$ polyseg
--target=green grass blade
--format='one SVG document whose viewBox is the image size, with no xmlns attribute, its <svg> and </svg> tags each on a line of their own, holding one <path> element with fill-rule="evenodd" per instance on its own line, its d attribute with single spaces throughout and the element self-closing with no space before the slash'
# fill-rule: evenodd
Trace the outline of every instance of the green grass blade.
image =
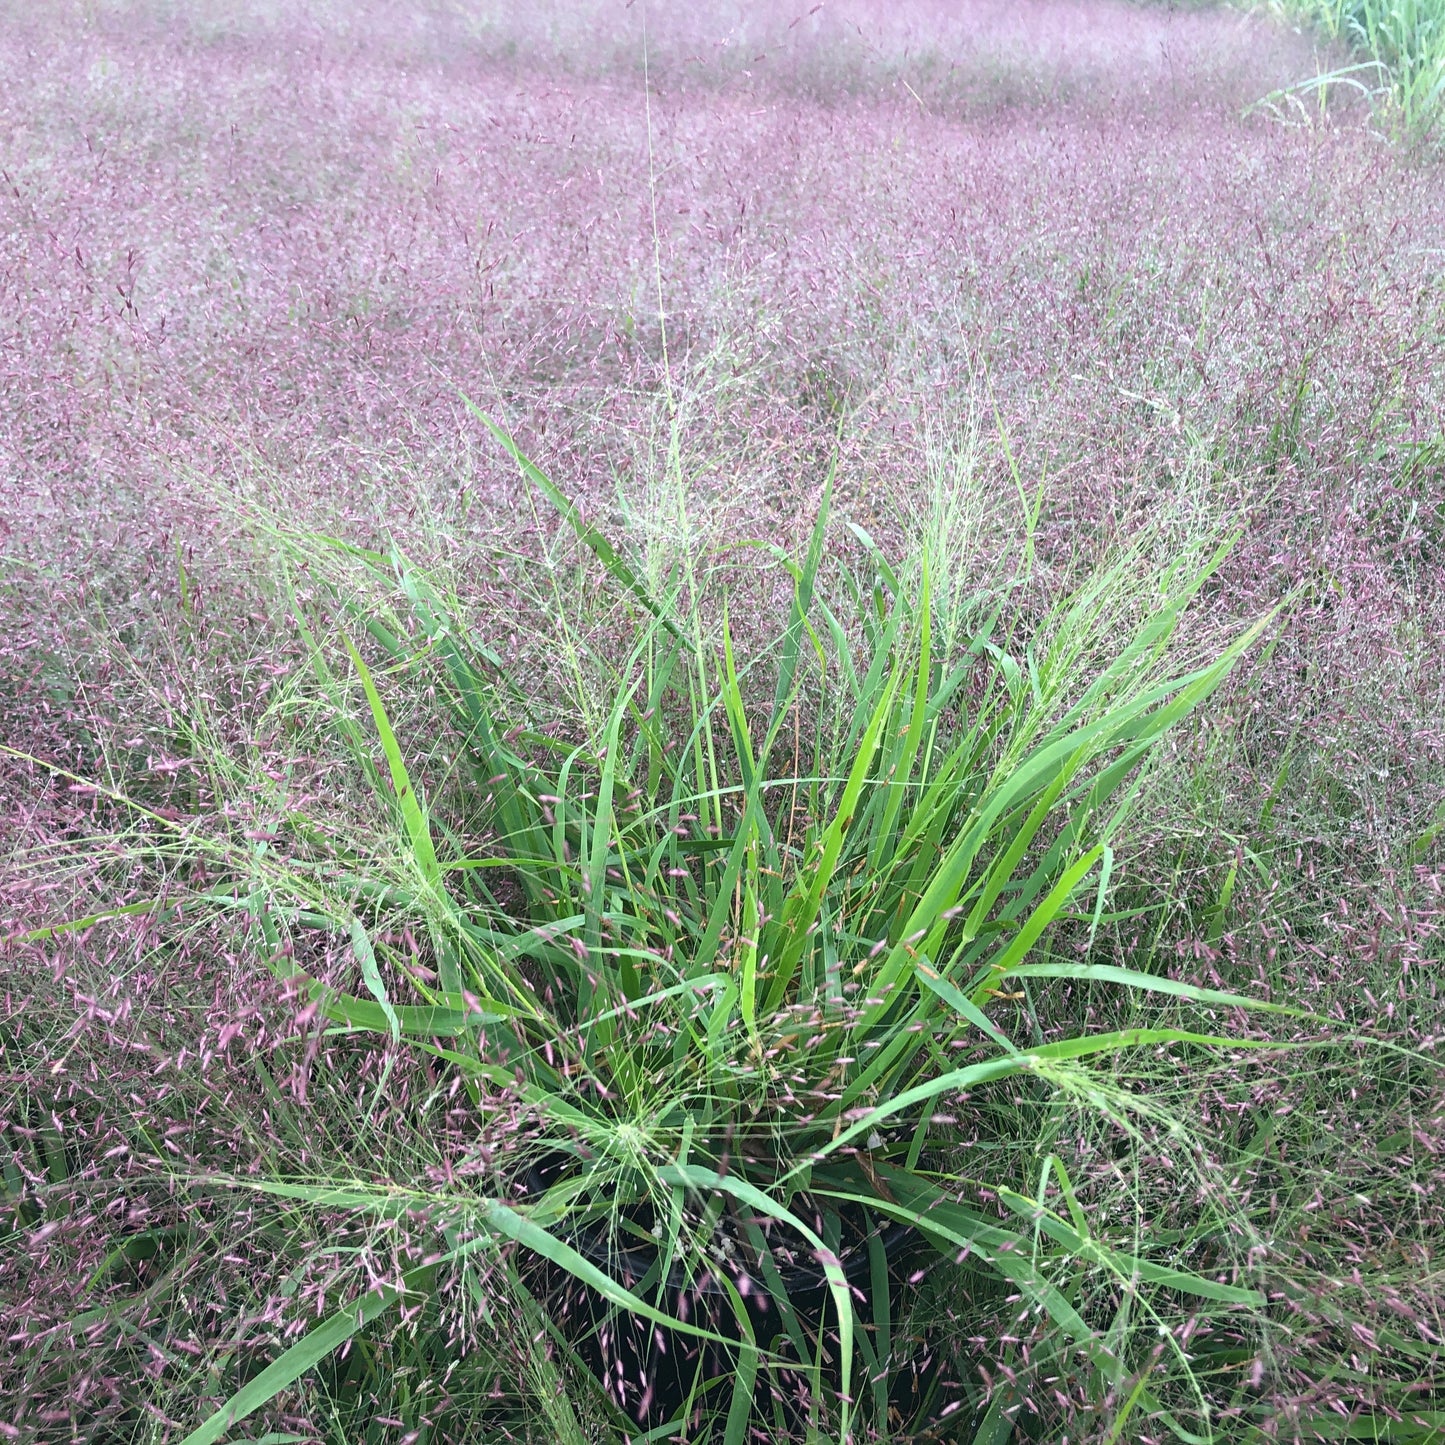
<svg viewBox="0 0 1445 1445">
<path fill-rule="evenodd" d="M 920 959 L 915 971 L 916 976 L 923 985 L 949 1007 L 957 1012 L 1004 1049 L 1006 1053 L 1018 1056 L 1020 1051 L 993 1023 L 981 1009 L 950 981 L 942 976 L 925 960 Z"/>
<path fill-rule="evenodd" d="M 917 610 L 919 624 L 913 705 L 902 751 L 891 770 L 882 819 L 877 828 L 870 856 L 870 869 L 876 873 L 890 860 L 884 856 L 897 846 L 899 839 L 898 818 L 911 782 L 913 770 L 926 725 L 932 667 L 931 639 L 932 605 L 928 561 L 926 553 L 923 559 L 921 593 Z"/>
<path fill-rule="evenodd" d="M 1006 1387 L 989 1402 L 991 1403 L 973 1438 L 972 1445 L 1008 1445 L 1014 1434 L 1014 1421 L 1005 1412 L 1014 1402 Z"/>
<path fill-rule="evenodd" d="M 1065 1221 L 1041 1202 L 1001 1186 L 998 1195 L 1012 1210 L 1079 1258 L 1109 1269 L 1124 1285 L 1138 1280 L 1217 1302 L 1258 1309 L 1264 1305 L 1264 1295 L 1257 1290 L 1210 1281 L 1190 1271 L 1162 1266 L 1112 1248 Z"/>
<path fill-rule="evenodd" d="M 890 1199 L 821 1186 L 817 1192 L 826 1197 L 864 1205 L 915 1227 L 943 1253 L 951 1256 L 962 1250 L 975 1256 L 1015 1285 L 1069 1335 L 1097 1366 L 1113 1364 L 1106 1346 L 1068 1299 L 1035 1265 L 1023 1237 L 957 1202 L 943 1190 L 928 1181 L 891 1166 L 875 1166 L 876 1173 L 892 1195 Z"/>
<path fill-rule="evenodd" d="M 793 698 L 797 672 L 807 618 L 812 606 L 816 580 L 822 558 L 823 545 L 831 510 L 831 502 L 836 466 L 836 451 L 830 462 L 804 562 L 796 576 L 788 626 L 784 635 L 772 714 L 763 752 L 765 756 L 782 725 Z"/>
<path fill-rule="evenodd" d="M 1026 955 L 1045 930 L 1062 912 L 1084 878 L 1103 854 L 1103 845 L 1097 845 L 1067 869 L 1042 902 L 1038 905 L 1015 937 L 996 959 L 987 965 L 980 980 L 973 989 L 971 999 L 976 1005 L 982 1003 L 997 986 Z"/>
<path fill-rule="evenodd" d="M 616 551 L 604 535 L 585 521 L 575 504 L 521 451 L 510 434 L 493 422 L 469 399 L 463 397 L 465 405 L 481 421 L 517 464 L 529 482 L 538 489 L 610 575 L 674 636 L 681 640 L 682 635 L 665 610 Z"/>
<path fill-rule="evenodd" d="M 337 1312 L 307 1334 L 228 1399 L 225 1404 L 185 1437 L 180 1445 L 210 1445 L 226 1436 L 235 1425 L 262 1407 L 322 1361 L 365 1326 L 398 1303 L 403 1297 L 402 1291 L 383 1285 L 355 1304 Z M 431 1267 L 414 1271 L 407 1278 L 432 1273 Z"/>
<path fill-rule="evenodd" d="M 782 1004 L 820 908 L 824 894 L 831 885 L 841 851 L 854 822 L 855 809 L 869 775 L 883 728 L 891 717 L 898 679 L 896 673 L 881 694 L 861 739 L 838 808 L 823 837 L 820 855 L 799 881 L 799 888 L 789 899 L 777 929 L 770 932 L 770 943 L 778 950 L 765 1007 L 767 1013 L 774 1013 Z"/>
<path fill-rule="evenodd" d="M 414 857 L 426 882 L 436 889 L 441 886 L 441 873 L 422 804 L 413 786 L 387 713 L 369 669 L 349 636 L 343 636 L 346 646 L 362 683 L 388 766 L 394 791 Z"/>
<path fill-rule="evenodd" d="M 9 935 L 0 941 L 6 944 L 44 942 L 71 932 L 87 930 L 105 922 L 152 913 L 159 915 L 168 911 L 158 897 L 123 906 L 101 910 L 88 915 L 51 924 L 26 932 Z"/>
<path fill-rule="evenodd" d="M 718 1191 L 730 1194 L 740 1202 L 783 1223 L 800 1235 L 813 1250 L 822 1269 L 838 1318 L 838 1342 L 841 1402 L 839 1440 L 845 1443 L 849 1438 L 850 1397 L 853 1359 L 854 1318 L 850 1290 L 840 1261 L 811 1228 L 773 1197 L 735 1175 L 722 1175 L 713 1170 L 697 1165 L 673 1165 L 660 1168 L 658 1176 L 663 1183 L 676 1183 L 695 1190 Z"/>
<path fill-rule="evenodd" d="M 739 1343 L 737 1364 L 729 1406 L 724 1426 L 723 1445 L 746 1445 L 750 1437 L 759 1358 L 755 1334 L 745 1305 L 732 1281 L 720 1272 L 716 1277 L 728 1293 L 742 1338 Z"/>
<path fill-rule="evenodd" d="M 1111 982 L 1142 991 L 1174 996 L 1198 1004 L 1276 1013 L 1307 1019 L 1318 1017 L 1304 1010 L 1232 993 L 1199 987 L 1191 984 L 1114 965 L 1092 965 L 1057 962 L 1018 965 L 1007 970 L 1008 977 L 1062 978 Z"/>
<path fill-rule="evenodd" d="M 809 1159 L 816 1163 L 846 1147 L 896 1114 L 910 1115 L 917 1106 L 926 1105 L 948 1093 L 960 1091 L 1052 1063 L 1076 1059 L 1099 1053 L 1114 1053 L 1131 1048 L 1170 1043 L 1237 1049 L 1280 1048 L 1274 1041 L 1201 1034 L 1176 1028 L 1138 1028 L 1076 1037 L 1036 1046 L 1021 1054 L 992 1059 L 947 1072 L 887 1098 L 814 1151 Z M 839 1102 L 819 1111 L 819 1119 L 830 1119 L 840 1112 Z M 779 1183 L 787 1183 L 803 1171 L 807 1164 L 798 1164 Z"/>
<path fill-rule="evenodd" d="M 398 1042 L 400 1038 L 400 1021 L 383 982 L 371 942 L 364 927 L 358 919 L 352 918 L 349 928 L 349 934 L 353 953 L 359 964 L 366 987 L 375 999 L 390 1030 L 393 1042 Z"/>
</svg>

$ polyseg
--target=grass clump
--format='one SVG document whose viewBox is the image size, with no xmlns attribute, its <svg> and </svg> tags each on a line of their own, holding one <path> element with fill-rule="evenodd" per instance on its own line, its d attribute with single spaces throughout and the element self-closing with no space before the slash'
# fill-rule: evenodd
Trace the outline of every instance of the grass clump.
<svg viewBox="0 0 1445 1445">
<path fill-rule="evenodd" d="M 557 508 L 618 592 L 627 628 L 572 671 L 587 687 L 563 728 L 538 724 L 539 697 L 471 634 L 459 601 L 407 558 L 318 537 L 279 536 L 302 666 L 255 722 L 315 737 L 369 829 L 303 807 L 255 808 L 256 773 L 216 736 L 194 737 L 210 800 L 207 824 L 102 789 L 131 826 L 104 843 L 153 894 L 28 936 L 140 918 L 159 940 L 213 932 L 293 999 L 308 1043 L 303 1079 L 329 1078 L 325 1123 L 302 1122 L 258 1054 L 254 1084 L 297 1143 L 265 1146 L 241 1172 L 204 1145 L 167 1173 L 186 1194 L 303 1218 L 358 1250 L 391 1232 L 391 1270 L 303 1328 L 299 1320 L 184 1440 L 204 1445 L 296 1388 L 378 1396 L 400 1368 L 415 1399 L 443 1396 L 459 1342 L 519 1308 L 548 1347 L 530 1366 L 564 1372 L 609 1428 L 750 1438 L 891 1436 L 914 1421 L 972 1404 L 985 1439 L 1025 1405 L 1022 1393 L 973 1397 L 940 1371 L 920 1375 L 904 1344 L 920 1250 L 1019 1303 L 1080 1394 L 1188 1437 L 1209 1422 L 1207 1387 L 1166 1320 L 1186 1300 L 1193 1326 L 1264 1307 L 1248 1228 L 1220 1201 L 1159 1240 L 1144 1220 L 1093 1218 L 1072 1140 L 1087 1117 L 1130 1150 L 1157 1126 L 1203 1161 L 1154 1089 L 1160 1058 L 1258 1046 L 1215 1022 L 1281 1006 L 1089 956 L 1095 934 L 1120 924 L 1110 879 L 1160 742 L 1223 683 L 1264 623 L 1201 659 L 1180 643 L 1179 621 L 1220 567 L 1227 544 L 1147 569 L 1142 542 L 1090 579 L 1021 641 L 1001 629 L 999 601 L 954 587 L 942 612 L 933 576 L 951 560 L 925 550 L 900 573 L 875 549 L 825 587 L 830 485 L 802 557 L 774 554 L 791 592 L 780 632 L 748 657 L 736 650 L 727 604 L 679 573 L 655 592 L 501 432 L 531 484 Z M 475 1133 L 464 1163 L 427 1168 L 377 1120 L 424 1135 L 439 1110 Z M 1035 992 L 1065 986 L 1105 991 L 1129 1026 L 1058 1027 Z M 400 1318 L 408 1328 L 356 1381 L 334 1362 L 379 1323 Z M 440 703 L 441 743 L 421 743 L 399 722 L 422 696 Z M 1086 932 L 1080 956 L 1045 946 L 1069 925 Z M 96 862 L 82 838 L 69 859 Z"/>
</svg>

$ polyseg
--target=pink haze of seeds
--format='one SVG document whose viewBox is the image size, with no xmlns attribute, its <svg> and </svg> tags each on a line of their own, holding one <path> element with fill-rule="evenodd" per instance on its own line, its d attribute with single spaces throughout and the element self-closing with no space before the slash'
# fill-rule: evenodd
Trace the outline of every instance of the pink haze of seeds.
<svg viewBox="0 0 1445 1445">
<path fill-rule="evenodd" d="M 1441 495 L 1409 463 L 1442 438 L 1445 184 L 1438 162 L 1392 149 L 1344 95 L 1321 124 L 1287 128 L 1251 104 L 1316 72 L 1314 42 L 1234 11 L 1062 1 L 803 5 L 146 3 L 0 5 L 0 740 L 88 776 L 104 749 L 185 783 L 191 764 L 163 740 L 186 688 L 201 689 L 236 732 L 294 663 L 217 492 L 280 499 L 293 517 L 364 541 L 404 536 L 418 504 L 464 523 L 478 556 L 534 557 L 544 544 L 518 481 L 459 398 L 501 419 L 589 512 L 644 521 L 668 391 L 681 403 L 693 523 L 705 540 L 796 537 L 835 439 L 843 505 L 884 542 L 929 480 L 929 443 L 977 427 L 980 452 L 968 481 L 1007 512 L 1017 496 L 1001 439 L 1030 487 L 1049 478 L 1038 543 L 1044 589 L 1181 477 L 1202 475 L 1247 524 L 1212 604 L 1222 625 L 1309 583 L 1267 669 L 1239 692 L 1256 732 L 1252 769 L 1229 784 L 1257 816 L 1287 744 L 1343 816 L 1280 805 L 1309 880 L 1324 835 L 1336 860 L 1308 941 L 1264 920 L 1251 937 L 1180 944 L 1182 974 L 1221 987 L 1287 956 L 1303 993 L 1328 999 L 1384 957 L 1400 991 L 1369 1000 L 1368 1023 L 1417 1048 L 1439 1029 L 1410 992 L 1439 951 L 1439 853 L 1402 850 L 1441 806 L 1445 760 Z M 396 1279 L 434 1235 L 423 1218 L 397 1220 L 356 1254 L 296 1259 L 296 1298 L 281 1294 L 272 1246 L 243 1202 L 207 1203 L 184 1218 L 211 1241 L 174 1287 L 206 1301 L 174 1335 L 158 1302 L 149 1346 L 63 1330 L 116 1238 L 181 1224 L 163 1182 L 131 1152 L 142 1123 L 180 1169 L 222 1157 L 259 1171 L 258 1132 L 299 1175 L 316 1162 L 288 1131 L 327 1043 L 300 1002 L 259 987 L 239 941 L 199 936 L 163 955 L 139 921 L 6 951 L 1 1027 L 12 1032 L 0 1110 L 32 1187 L 47 1185 L 34 1150 L 53 1140 L 71 1203 L 0 1256 L 0 1325 L 11 1340 L 55 1330 L 75 1368 L 0 1383 L 0 1432 L 38 1440 L 111 1418 L 131 1389 L 228 1340 L 271 1351 L 363 1288 Z M 5 757 L 2 841 L 16 860 L 93 828 L 104 801 L 92 787 Z M 418 1168 L 436 1183 L 480 1177 L 534 1124 L 520 1101 L 499 1094 L 483 1123 L 459 1105 L 435 1121 Z M 1302 1362 L 1333 1327 L 1324 1292 L 1287 1305 L 1292 1344 L 1248 1376 L 1280 1409 L 1357 1408 L 1370 1385 L 1319 1384 Z M 1335 1187 L 1386 1199 L 1394 1174 L 1415 1218 L 1439 1225 L 1438 1180 L 1376 1154 L 1342 1107 Z M 18 864 L 0 877 L 0 937 L 83 911 L 87 880 Z M 1354 1303 L 1371 1318 L 1437 1347 L 1438 1294 L 1404 1245 L 1397 1280 Z M 1022 1379 L 1030 1328 L 1003 1304 L 992 1322 L 960 1321 L 987 1381 Z M 477 561 L 478 609 L 511 661 L 530 661 L 514 577 Z M 336 781 L 273 736 L 252 740 L 297 806 L 326 806 Z M 209 642 L 176 665 L 131 644 L 176 625 L 179 556 Z M 1210 1107 L 1288 1112 L 1287 1080 L 1242 1064 Z M 1395 1223 L 1363 1203 L 1343 1229 L 1357 1285 Z M 291 1070 L 269 1096 L 232 1058 L 282 1056 Z M 1028 1403 L 1065 1421 L 1084 1406 L 1058 1378 Z M 1422 1099 L 1413 1128 L 1422 1150 L 1442 1147 L 1438 1099 Z M 428 1081 L 399 1065 L 386 1086 L 397 1118 Z M 1366 1362 L 1386 1348 L 1363 1323 L 1349 1345 Z M 121 863 L 91 883 L 130 898 Z M 1081 1189 L 1109 1178 L 1103 1155 L 1084 1163 Z M 381 1078 L 375 1057 L 357 1065 L 363 1094 Z M 458 1339 L 478 1326 L 454 1299 Z"/>
</svg>

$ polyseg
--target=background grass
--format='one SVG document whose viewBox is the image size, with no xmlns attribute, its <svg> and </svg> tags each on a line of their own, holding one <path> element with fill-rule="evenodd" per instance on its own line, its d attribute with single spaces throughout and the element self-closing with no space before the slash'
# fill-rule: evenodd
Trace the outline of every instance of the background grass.
<svg viewBox="0 0 1445 1445">
<path fill-rule="evenodd" d="M 1320 28 L 1330 39 L 1341 41 L 1366 58 L 1365 63 L 1337 73 L 1348 83 L 1362 85 L 1381 96 L 1389 113 L 1413 136 L 1428 136 L 1437 126 L 1445 96 L 1445 9 L 1435 0 L 1286 0 L 1278 7 L 1283 14 Z"/>
<path fill-rule="evenodd" d="M 775 700 L 778 639 L 822 515 L 799 708 L 778 736 L 780 778 L 803 792 L 846 775 L 857 697 L 843 659 L 866 659 L 883 619 L 918 607 L 928 557 L 937 658 L 957 657 L 996 611 L 978 685 L 1029 687 L 1028 656 L 1059 663 L 1057 699 L 1077 697 L 1148 623 L 1168 569 L 1240 534 L 1172 636 L 1181 666 L 1217 657 L 1253 621 L 1288 600 L 1226 685 L 1163 742 L 1095 894 L 1058 916 L 986 1017 L 1015 1047 L 1139 1029 L 1191 1029 L 1234 1041 L 1206 1049 L 1151 1044 L 952 1096 L 921 1158 L 951 1206 L 1025 1241 L 1033 1271 L 956 1249 L 859 1328 L 858 1379 L 891 1361 L 901 1419 L 870 1383 L 857 1396 L 857 1436 L 1152 1441 L 1442 1437 L 1439 1393 L 1441 819 L 1445 820 L 1439 164 L 1427 147 L 1381 143 L 1389 110 L 1337 86 L 1307 128 L 1254 104 L 1319 75 L 1314 43 L 1263 16 L 1106 5 L 0 8 L 4 1242 L 0 1426 L 23 1440 L 183 1440 L 240 1391 L 257 1405 L 231 1439 L 618 1439 L 627 1429 L 526 1253 L 483 1229 L 488 1201 L 534 1206 L 526 1163 L 558 1140 L 530 1099 L 417 1043 L 417 1014 L 440 1005 L 437 939 L 468 898 L 451 864 L 487 857 L 496 836 L 446 668 L 386 557 L 395 546 L 487 683 L 500 737 L 530 767 L 597 780 L 627 661 L 649 627 L 640 596 L 673 599 L 717 776 L 698 789 L 727 823 L 735 718 L 757 723 Z M 594 1171 L 619 1200 L 639 1169 L 677 1167 L 676 1140 L 610 1129 L 638 1149 Z M 516 436 L 575 512 L 560 511 L 461 401 L 465 394 Z M 1264 1300 L 1209 1299 L 1116 1268 L 1133 1256 Z M 724 1438 L 732 1397 L 710 1396 L 692 1438 Z M 837 1435 L 837 1387 L 817 1371 L 818 1429 Z M 1087 626 L 1066 626 L 1065 600 L 1094 588 Z M 928 1359 L 935 1395 L 919 1403 L 902 1387 Z M 428 813 L 398 808 L 398 759 Z M 780 1437 L 799 1419 L 766 1405 L 758 1429 Z M 1303 1011 L 1207 1005 L 1205 990 Z M 376 1318 L 353 1331 L 349 1310 L 370 1299 Z"/>
</svg>

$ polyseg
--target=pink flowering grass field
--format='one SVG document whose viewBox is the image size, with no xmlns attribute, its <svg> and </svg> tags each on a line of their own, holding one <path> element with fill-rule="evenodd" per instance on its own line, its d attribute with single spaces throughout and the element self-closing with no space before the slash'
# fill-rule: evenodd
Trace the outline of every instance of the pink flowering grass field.
<svg viewBox="0 0 1445 1445">
<path fill-rule="evenodd" d="M 1445 21 L 1427 4 L 1231 8 L 1086 0 L 777 0 L 661 6 L 645 0 L 0 1 L 0 1438 L 25 1442 L 958 1441 L 963 1443 L 1445 1441 L 1445 933 L 1445 171 L 1428 107 Z"/>
</svg>

